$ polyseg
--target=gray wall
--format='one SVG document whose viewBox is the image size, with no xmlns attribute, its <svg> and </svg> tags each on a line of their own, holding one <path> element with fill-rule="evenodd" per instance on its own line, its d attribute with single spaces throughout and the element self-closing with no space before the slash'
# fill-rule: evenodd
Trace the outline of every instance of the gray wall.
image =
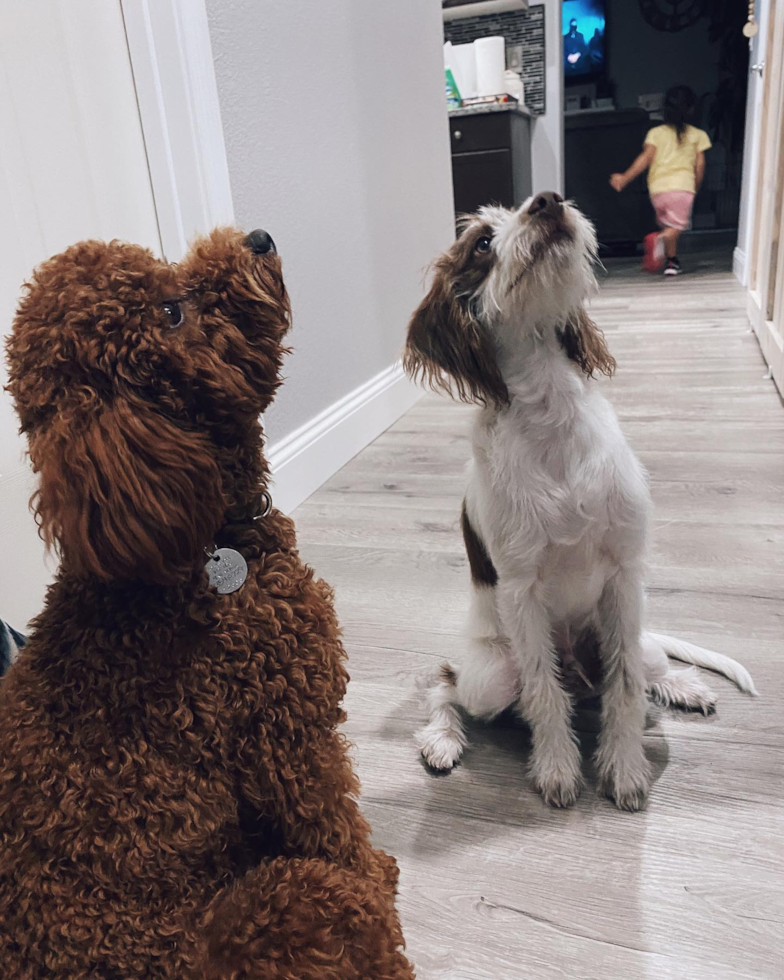
<svg viewBox="0 0 784 980">
<path fill-rule="evenodd" d="M 392 364 L 400 354 L 408 316 L 421 298 L 426 265 L 453 237 L 451 173 L 443 75 L 441 6 L 439 0 L 284 0 L 206 0 L 236 218 L 247 230 L 261 225 L 274 236 L 283 260 L 294 309 L 293 354 L 286 363 L 287 382 L 265 420 L 269 439 L 274 443 Z"/>
<path fill-rule="evenodd" d="M 636 107 L 638 95 L 665 91 L 674 84 L 687 84 L 699 95 L 715 90 L 718 80 L 718 47 L 710 43 L 708 37 L 709 22 L 705 17 L 689 28 L 673 33 L 656 30 L 645 21 L 636 0 L 610 0 L 607 10 L 608 63 L 610 77 L 616 84 L 616 104 L 621 108 Z"/>
</svg>

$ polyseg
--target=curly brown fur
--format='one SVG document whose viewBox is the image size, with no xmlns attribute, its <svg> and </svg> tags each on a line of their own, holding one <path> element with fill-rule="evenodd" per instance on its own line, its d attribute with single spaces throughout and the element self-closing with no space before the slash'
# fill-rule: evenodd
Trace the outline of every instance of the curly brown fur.
<svg viewBox="0 0 784 980">
<path fill-rule="evenodd" d="M 397 977 L 407 975 L 407 965 L 398 947 L 402 940 L 399 931 L 390 930 L 387 910 L 378 902 L 378 885 L 363 874 L 316 859 L 276 859 L 249 873 L 241 888 L 223 890 L 202 920 L 209 933 L 206 980 L 224 980 L 228 977 L 262 977 L 276 980 L 280 977 L 296 977 L 300 980 L 364 980 L 369 977 Z"/>
<path fill-rule="evenodd" d="M 0 964 L 13 980 L 256 980 L 402 980 L 410 977 L 394 903 L 397 873 L 393 860 L 372 849 L 339 725 L 347 677 L 330 590 L 298 557 L 292 522 L 276 511 L 253 522 L 267 474 L 258 419 L 278 386 L 290 309 L 276 254 L 253 255 L 241 233 L 225 228 L 198 242 L 180 266 L 166 266 L 140 247 L 84 242 L 43 264 L 27 287 L 8 348 L 10 386 L 41 484 L 34 503 L 43 536 L 61 554 L 61 567 L 25 649 L 0 687 Z M 205 580 L 203 549 L 213 544 L 239 549 L 250 566 L 247 582 L 233 595 L 218 596 Z M 165 304 L 180 300 L 183 322 L 175 326 Z"/>
</svg>

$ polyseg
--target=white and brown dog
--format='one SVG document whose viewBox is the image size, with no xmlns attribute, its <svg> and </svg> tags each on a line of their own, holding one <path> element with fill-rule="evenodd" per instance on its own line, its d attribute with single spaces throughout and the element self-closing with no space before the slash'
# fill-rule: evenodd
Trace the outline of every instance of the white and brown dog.
<svg viewBox="0 0 784 980">
<path fill-rule="evenodd" d="M 458 672 L 446 666 L 429 692 L 430 722 L 417 738 L 424 758 L 433 768 L 449 769 L 457 762 L 466 744 L 459 708 L 487 720 L 512 706 L 532 729 L 531 774 L 546 802 L 563 807 L 575 802 L 581 786 L 581 759 L 571 720 L 574 702 L 588 695 L 602 694 L 602 728 L 596 760 L 602 790 L 622 809 L 637 810 L 644 804 L 651 777 L 642 743 L 648 692 L 665 704 L 712 711 L 716 700 L 694 669 L 672 671 L 667 655 L 726 674 L 744 691 L 756 694 L 750 674 L 732 659 L 675 639 L 642 631 L 645 561 L 651 503 L 646 474 L 624 438 L 613 409 L 590 378 L 597 371 L 610 375 L 615 366 L 601 332 L 585 313 L 584 303 L 595 290 L 596 237 L 591 223 L 555 193 L 541 193 L 514 211 L 489 206 L 470 218 L 453 246 L 437 260 L 431 290 L 411 319 L 404 360 L 408 373 L 465 401 L 480 404 L 473 431 L 473 455 L 461 522 L 473 580 L 469 656 Z"/>
</svg>

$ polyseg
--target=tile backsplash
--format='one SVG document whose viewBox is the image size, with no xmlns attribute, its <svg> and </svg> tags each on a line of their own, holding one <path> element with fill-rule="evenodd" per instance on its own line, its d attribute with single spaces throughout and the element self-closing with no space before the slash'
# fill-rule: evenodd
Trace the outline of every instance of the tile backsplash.
<svg viewBox="0 0 784 980">
<path fill-rule="evenodd" d="M 526 106 L 535 114 L 545 113 L 545 9 L 543 5 L 534 5 L 523 11 L 518 11 L 452 20 L 444 23 L 444 40 L 457 44 L 469 43 L 479 38 L 497 35 L 505 36 L 507 48 L 519 45 L 523 48 L 523 76 Z"/>
</svg>

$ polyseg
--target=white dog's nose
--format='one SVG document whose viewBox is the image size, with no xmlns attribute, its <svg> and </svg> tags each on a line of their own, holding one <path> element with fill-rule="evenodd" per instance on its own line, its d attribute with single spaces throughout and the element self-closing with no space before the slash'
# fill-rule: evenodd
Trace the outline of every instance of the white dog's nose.
<svg viewBox="0 0 784 980">
<path fill-rule="evenodd" d="M 560 211 L 563 199 L 557 192 L 546 191 L 535 196 L 528 208 L 527 213 L 532 216 L 538 214 L 554 214 Z"/>
</svg>

